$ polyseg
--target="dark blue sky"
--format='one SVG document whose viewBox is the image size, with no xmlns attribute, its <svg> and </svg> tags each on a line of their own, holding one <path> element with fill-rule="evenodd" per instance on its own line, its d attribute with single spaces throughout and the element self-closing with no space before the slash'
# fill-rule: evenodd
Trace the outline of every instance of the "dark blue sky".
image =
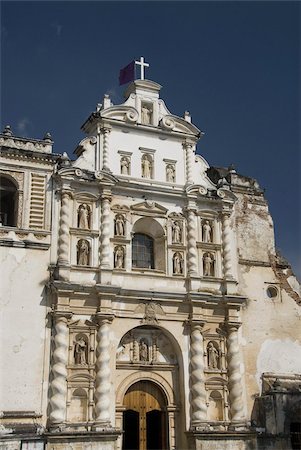
<svg viewBox="0 0 301 450">
<path fill-rule="evenodd" d="M 300 2 L 281 2 L 123 2 L 78 1 L 43 2 L 5 2 L 1 1 L 1 94 L 1 127 L 10 123 L 16 135 L 40 138 L 49 130 L 55 142 L 54 151 L 71 153 L 82 136 L 80 127 L 89 114 L 102 99 L 104 93 L 110 93 L 114 103 L 122 102 L 123 89 L 118 86 L 119 69 L 136 57 L 143 55 L 150 64 L 146 77 L 164 85 L 161 94 L 171 112 L 181 116 L 186 109 L 190 111 L 193 121 L 205 134 L 197 149 L 211 165 L 226 166 L 234 162 L 238 172 L 256 178 L 265 190 L 275 225 L 277 245 L 301 279 L 300 222 L 300 88 Z"/>
</svg>

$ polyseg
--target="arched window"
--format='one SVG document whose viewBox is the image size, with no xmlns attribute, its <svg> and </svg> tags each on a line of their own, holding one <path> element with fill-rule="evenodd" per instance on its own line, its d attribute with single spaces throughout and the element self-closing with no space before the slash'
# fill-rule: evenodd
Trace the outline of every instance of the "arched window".
<svg viewBox="0 0 301 450">
<path fill-rule="evenodd" d="M 132 268 L 143 268 L 154 269 L 154 244 L 152 238 L 144 234 L 136 233 L 133 238 L 132 245 Z"/>
<path fill-rule="evenodd" d="M 4 226 L 10 226 L 15 227 L 17 224 L 17 203 L 18 199 L 17 188 L 15 184 L 11 180 L 6 177 L 1 176 L 0 179 L 0 224 Z"/>
</svg>

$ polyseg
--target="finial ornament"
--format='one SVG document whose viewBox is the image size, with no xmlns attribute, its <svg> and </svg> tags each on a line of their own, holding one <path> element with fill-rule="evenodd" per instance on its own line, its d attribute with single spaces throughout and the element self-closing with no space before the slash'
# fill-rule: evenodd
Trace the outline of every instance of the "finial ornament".
<svg viewBox="0 0 301 450">
<path fill-rule="evenodd" d="M 135 60 L 135 65 L 140 65 L 140 76 L 141 80 L 144 80 L 145 79 L 144 74 L 144 69 L 147 67 L 149 67 L 149 64 L 145 62 L 144 61 L 144 57 L 140 57 L 140 60 L 138 61 Z"/>
</svg>

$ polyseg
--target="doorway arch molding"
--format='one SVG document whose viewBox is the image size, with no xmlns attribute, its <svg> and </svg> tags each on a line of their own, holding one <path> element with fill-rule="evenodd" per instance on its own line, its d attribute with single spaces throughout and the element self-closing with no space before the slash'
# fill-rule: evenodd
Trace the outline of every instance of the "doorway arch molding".
<svg viewBox="0 0 301 450">
<path fill-rule="evenodd" d="M 153 383 L 161 389 L 165 396 L 166 400 L 166 409 L 168 424 L 168 433 L 169 437 L 168 450 L 176 450 L 175 414 L 179 409 L 179 405 L 175 405 L 175 396 L 171 385 L 159 374 L 155 372 L 143 371 L 139 370 L 127 376 L 119 385 L 116 391 L 116 427 L 122 430 L 123 426 L 123 422 L 122 415 L 125 408 L 123 404 L 125 395 L 130 387 L 136 383 L 143 381 L 147 381 Z M 121 439 L 119 439 L 119 443 L 117 445 L 118 450 L 121 450 Z"/>
<path fill-rule="evenodd" d="M 158 373 L 146 371 L 137 371 L 127 376 L 119 385 L 116 392 L 116 408 L 121 407 L 122 409 L 124 397 L 127 391 L 131 386 L 137 382 L 142 381 L 149 381 L 154 383 L 161 388 L 165 395 L 167 403 L 167 407 L 176 407 L 175 402 L 175 398 L 173 390 L 170 384 L 160 375 Z"/>
</svg>

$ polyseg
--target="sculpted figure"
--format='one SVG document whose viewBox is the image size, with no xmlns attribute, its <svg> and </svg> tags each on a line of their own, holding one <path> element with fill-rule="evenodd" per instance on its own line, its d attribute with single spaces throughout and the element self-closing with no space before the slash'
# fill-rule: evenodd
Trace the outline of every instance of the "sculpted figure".
<svg viewBox="0 0 301 450">
<path fill-rule="evenodd" d="M 172 241 L 175 243 L 181 243 L 182 241 L 182 231 L 181 227 L 180 222 L 176 221 L 173 223 L 172 232 Z"/>
<path fill-rule="evenodd" d="M 79 228 L 85 229 L 89 229 L 89 228 L 90 209 L 87 204 L 83 204 L 79 206 L 78 213 L 78 224 Z"/>
<path fill-rule="evenodd" d="M 203 258 L 204 276 L 211 276 L 213 271 L 213 265 L 214 259 L 210 253 L 205 253 Z"/>
<path fill-rule="evenodd" d="M 205 220 L 204 224 L 203 225 L 203 242 L 207 243 L 212 242 L 211 234 L 212 230 L 210 223 L 208 220 Z"/>
<path fill-rule="evenodd" d="M 177 252 L 174 254 L 173 261 L 173 273 L 176 274 L 182 274 L 183 272 L 183 259 L 181 253 Z"/>
<path fill-rule="evenodd" d="M 141 120 L 143 124 L 148 125 L 151 123 L 151 109 L 146 106 L 147 105 L 142 105 L 141 112 Z"/>
<path fill-rule="evenodd" d="M 114 262 L 115 268 L 116 268 L 120 269 L 124 267 L 124 250 L 122 246 L 117 246 L 116 248 L 115 246 L 115 251 Z"/>
<path fill-rule="evenodd" d="M 175 180 L 175 171 L 174 166 L 169 164 L 168 166 L 167 164 L 166 171 L 166 181 L 169 182 L 174 182 Z"/>
<path fill-rule="evenodd" d="M 125 175 L 129 175 L 129 161 L 127 157 L 123 157 L 121 160 L 121 174 Z"/>
<path fill-rule="evenodd" d="M 209 342 L 209 343 L 207 347 L 208 365 L 208 368 L 213 369 L 214 369 L 218 368 L 219 358 L 219 353 L 212 342 Z"/>
<path fill-rule="evenodd" d="M 80 337 L 75 343 L 74 353 L 75 363 L 75 364 L 80 365 L 84 365 L 87 363 L 86 358 L 86 349 L 87 345 L 83 337 Z"/>
<path fill-rule="evenodd" d="M 124 216 L 121 214 L 117 214 L 115 220 L 115 235 L 120 236 L 124 236 L 125 232 L 124 220 Z"/>
<path fill-rule="evenodd" d="M 139 360 L 142 361 L 147 361 L 148 359 L 148 347 L 145 341 L 143 340 L 140 341 L 139 350 Z"/>
<path fill-rule="evenodd" d="M 85 266 L 85 265 L 89 265 L 89 255 L 90 249 L 89 244 L 87 240 L 82 239 L 78 241 L 77 248 L 77 264 Z"/>
<path fill-rule="evenodd" d="M 142 177 L 145 178 L 151 178 L 152 168 L 152 164 L 149 156 L 148 155 L 144 155 L 142 159 Z"/>
</svg>

